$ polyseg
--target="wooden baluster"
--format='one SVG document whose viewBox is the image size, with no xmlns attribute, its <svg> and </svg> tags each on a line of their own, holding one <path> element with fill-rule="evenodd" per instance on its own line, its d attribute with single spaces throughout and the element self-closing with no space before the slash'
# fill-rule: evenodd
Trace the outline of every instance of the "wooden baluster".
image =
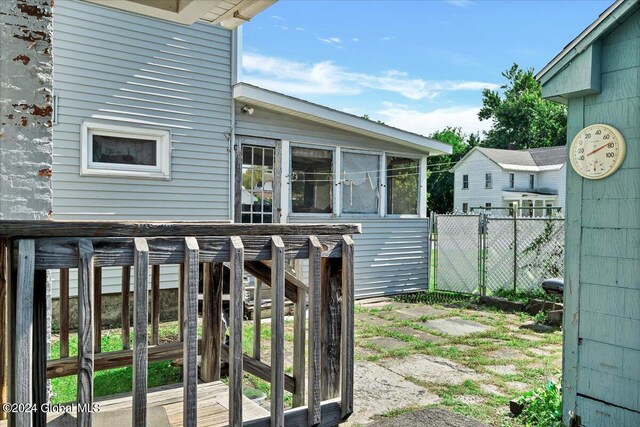
<svg viewBox="0 0 640 427">
<path fill-rule="evenodd" d="M 94 267 L 94 311 L 93 315 L 94 337 L 94 347 L 95 353 L 101 353 L 101 331 L 102 309 L 101 305 L 102 287 L 102 267 Z"/>
<path fill-rule="evenodd" d="M 134 238 L 134 267 L 135 271 L 134 290 L 134 340 L 132 369 L 133 373 L 132 396 L 132 426 L 146 426 L 147 404 L 147 380 L 148 358 L 148 285 L 149 250 L 146 238 Z"/>
<path fill-rule="evenodd" d="M 214 381 L 215 372 L 214 371 L 215 367 L 214 358 L 217 357 L 214 346 L 214 329 L 217 329 L 219 334 L 219 328 L 214 327 L 215 320 L 214 313 L 214 302 L 215 286 L 214 269 L 212 263 L 205 263 L 203 266 L 203 276 L 202 280 L 203 284 L 202 335 L 202 351 L 200 377 L 201 381 L 206 383 Z"/>
<path fill-rule="evenodd" d="M 305 292 L 298 288 L 297 299 L 295 304 L 294 319 L 294 338 L 293 373 L 296 383 L 296 388 L 293 397 L 293 407 L 303 406 L 305 397 L 305 364 L 306 360 L 305 349 L 306 342 L 305 338 L 306 332 L 306 304 L 307 296 Z"/>
<path fill-rule="evenodd" d="M 121 282 L 122 294 L 121 317 L 122 333 L 123 350 L 127 350 L 130 349 L 130 313 L 129 309 L 130 291 L 130 282 L 131 270 L 130 266 L 122 266 L 122 280 Z"/>
<path fill-rule="evenodd" d="M 280 236 L 273 236 L 271 240 L 271 315 L 271 427 L 284 427 L 284 326 L 285 274 L 285 247 Z"/>
<path fill-rule="evenodd" d="M 185 242 L 185 249 L 183 295 L 183 314 L 184 318 L 182 323 L 183 349 L 184 356 L 183 369 L 183 427 L 195 427 L 197 423 L 197 374 L 198 370 L 197 361 L 198 352 L 197 347 L 198 290 L 199 280 L 199 249 L 197 240 L 193 237 L 186 237 Z"/>
<path fill-rule="evenodd" d="M 185 276 L 185 271 L 184 264 L 179 264 L 179 272 L 178 295 L 178 326 L 179 324 L 178 333 L 178 341 L 183 342 L 183 328 L 182 326 L 184 322 L 184 289 L 183 291 Z"/>
<path fill-rule="evenodd" d="M 322 319 L 321 323 L 322 369 L 322 401 L 338 397 L 340 390 L 340 362 L 341 306 L 340 302 L 341 282 L 340 274 L 341 264 L 340 259 L 322 258 L 321 281 L 322 303 L 321 313 Z"/>
<path fill-rule="evenodd" d="M 261 308 L 262 300 L 262 282 L 256 278 L 255 290 L 254 295 L 254 325 L 253 354 L 253 358 L 260 361 L 261 355 L 261 329 L 262 307 Z"/>
<path fill-rule="evenodd" d="M 308 421 L 308 425 L 318 425 L 321 421 L 321 311 L 321 259 L 322 247 L 316 236 L 310 236 L 309 241 L 309 333 L 308 343 L 309 363 L 308 371 L 309 381 L 307 403 L 309 416 Z"/>
<path fill-rule="evenodd" d="M 152 297 L 151 310 L 152 333 L 151 340 L 152 345 L 159 345 L 159 333 L 160 311 L 160 265 L 152 265 L 151 293 Z"/>
<path fill-rule="evenodd" d="M 222 320 L 223 314 L 222 296 L 224 283 L 224 263 L 215 263 L 213 266 L 213 272 L 214 292 L 212 298 L 213 303 L 212 318 L 213 321 L 211 329 L 213 344 L 213 348 L 214 352 L 212 356 L 212 380 L 216 381 L 220 380 L 221 370 L 221 349 L 222 343 L 225 333 L 222 326 L 223 324 Z"/>
<path fill-rule="evenodd" d="M 242 337 L 243 305 L 244 248 L 240 237 L 234 236 L 230 238 L 230 322 L 229 365 L 229 427 L 240 427 L 243 425 L 242 414 L 242 398 L 243 360 Z"/>
<path fill-rule="evenodd" d="M 33 306 L 34 319 L 33 330 L 33 394 L 34 404 L 38 409 L 48 401 L 47 388 L 46 369 L 48 356 L 47 349 L 47 334 L 48 330 L 47 317 L 47 275 L 46 270 L 36 270 L 34 276 L 34 287 L 33 291 L 34 295 Z M 33 425 L 36 427 L 45 427 L 47 415 L 46 412 L 38 410 L 33 413 Z"/>
<path fill-rule="evenodd" d="M 94 295 L 93 260 L 94 256 L 92 240 L 80 239 L 78 243 L 79 254 L 78 277 L 78 364 L 77 391 L 77 404 L 86 407 L 91 407 L 93 403 L 93 374 L 94 354 L 93 319 Z M 92 411 L 79 411 L 78 416 L 78 427 L 90 427 L 92 423 Z"/>
<path fill-rule="evenodd" d="M 59 274 L 60 293 L 59 302 L 59 319 L 60 341 L 60 358 L 64 358 L 69 356 L 69 269 L 60 269 Z"/>
<path fill-rule="evenodd" d="M 33 401 L 32 393 L 33 323 L 34 272 L 35 264 L 35 245 L 33 240 L 20 240 L 18 244 L 18 265 L 16 293 L 15 330 L 14 361 L 14 402 L 18 404 L 32 405 Z M 17 426 L 32 426 L 32 412 L 25 411 L 14 413 L 14 420 Z"/>
<path fill-rule="evenodd" d="M 354 242 L 350 236 L 343 236 L 342 245 L 342 309 L 341 352 L 341 413 L 343 421 L 353 413 L 353 391 L 354 373 L 353 369 L 354 357 L 354 249 Z"/>
</svg>

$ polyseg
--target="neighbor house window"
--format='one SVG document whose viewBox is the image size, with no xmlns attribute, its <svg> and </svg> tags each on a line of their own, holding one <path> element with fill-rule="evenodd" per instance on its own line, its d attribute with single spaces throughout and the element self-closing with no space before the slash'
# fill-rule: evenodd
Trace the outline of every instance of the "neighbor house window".
<svg viewBox="0 0 640 427">
<path fill-rule="evenodd" d="M 485 176 L 485 189 L 491 189 L 492 187 L 492 174 L 490 173 L 486 173 Z"/>
<path fill-rule="evenodd" d="M 273 200 L 273 183 L 274 173 L 273 169 L 274 159 L 274 148 L 270 147 L 247 145 L 242 144 L 242 171 L 241 220 L 244 223 L 269 223 L 273 222 L 272 212 Z"/>
<path fill-rule="evenodd" d="M 407 214 L 414 215 L 418 215 L 419 185 L 419 177 L 420 173 L 419 160 L 400 157 L 386 156 L 387 194 L 387 215 L 394 215 Z"/>
<path fill-rule="evenodd" d="M 515 175 L 514 173 L 510 173 L 509 176 L 509 188 L 515 188 Z"/>
<path fill-rule="evenodd" d="M 463 213 L 468 213 L 469 209 L 468 203 L 463 203 L 462 205 L 462 209 Z"/>
<path fill-rule="evenodd" d="M 134 127 L 97 123 L 83 122 L 81 132 L 81 175 L 105 175 L 119 177 L 126 177 L 170 179 L 170 132 L 166 130 Z"/>
<path fill-rule="evenodd" d="M 469 176 L 466 174 L 462 176 L 462 189 L 468 189 L 469 187 Z"/>
<path fill-rule="evenodd" d="M 293 213 L 332 213 L 333 205 L 333 151 L 329 150 L 317 149 L 302 147 L 291 147 L 291 208 Z"/>
<path fill-rule="evenodd" d="M 379 213 L 380 189 L 379 175 L 380 163 L 380 155 L 357 153 L 345 151 L 342 155 L 342 168 L 340 178 L 342 185 L 342 213 L 375 214 Z"/>
<path fill-rule="evenodd" d="M 489 209 L 492 207 L 492 204 L 488 202 L 486 204 L 485 202 L 485 207 Z"/>
<path fill-rule="evenodd" d="M 530 189 L 534 189 L 535 187 L 535 176 L 534 174 L 530 174 L 529 177 L 529 187 Z"/>
</svg>

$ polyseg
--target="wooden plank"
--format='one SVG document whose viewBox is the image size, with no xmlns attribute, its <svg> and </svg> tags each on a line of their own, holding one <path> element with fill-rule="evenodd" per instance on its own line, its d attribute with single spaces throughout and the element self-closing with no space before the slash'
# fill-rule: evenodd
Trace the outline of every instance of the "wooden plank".
<svg viewBox="0 0 640 427">
<path fill-rule="evenodd" d="M 221 346 L 227 332 L 223 328 L 223 321 L 222 323 L 223 313 L 222 297 L 224 282 L 224 264 L 216 262 L 213 266 L 213 274 L 214 292 L 212 298 L 213 303 L 212 312 L 212 323 L 211 330 L 213 342 L 212 368 L 212 379 L 216 381 L 220 380 L 221 370 Z"/>
<path fill-rule="evenodd" d="M 134 243 L 134 267 L 135 271 L 134 290 L 134 340 L 132 372 L 133 376 L 132 393 L 132 426 L 146 426 L 147 404 L 147 382 L 148 360 L 148 330 L 147 326 L 148 320 L 148 268 L 149 248 L 144 238 L 135 238 Z"/>
<path fill-rule="evenodd" d="M 78 257 L 76 239 L 66 238 L 44 238 L 36 240 L 36 269 L 71 268 L 77 268 Z M 133 265 L 133 238 L 94 238 L 94 265 L 102 267 L 125 266 Z M 184 257 L 184 247 L 183 240 L 178 238 L 148 238 L 147 242 L 150 249 L 150 265 L 169 264 L 182 264 Z M 198 239 L 200 250 L 200 262 L 229 262 L 230 258 L 229 245 L 229 239 L 224 237 L 204 237 Z M 270 238 L 266 236 L 243 236 L 243 242 L 246 261 L 254 261 L 269 260 L 271 256 Z M 308 259 L 308 238 L 305 234 L 297 236 L 282 236 L 288 259 Z M 323 249 L 322 257 L 335 258 L 341 257 L 341 236 L 319 236 Z"/>
<path fill-rule="evenodd" d="M 354 365 L 354 270 L 355 266 L 354 251 L 354 242 L 350 236 L 343 236 L 342 261 L 342 288 L 341 292 L 342 296 L 341 343 L 341 400 L 342 420 L 346 420 L 353 412 Z"/>
<path fill-rule="evenodd" d="M 323 403 L 319 409 L 322 421 L 316 427 L 334 427 L 340 424 L 342 410 L 340 404 L 339 399 L 335 399 Z M 298 426 L 305 426 L 310 418 L 309 410 L 305 407 L 301 407 L 288 410 L 285 414 L 285 425 Z M 264 417 L 245 422 L 244 427 L 269 427 L 271 421 L 270 417 Z"/>
<path fill-rule="evenodd" d="M 243 306 L 242 302 L 243 292 L 244 258 L 244 250 L 242 241 L 239 237 L 235 236 L 230 239 L 231 246 L 230 279 L 230 315 L 229 320 L 230 324 L 229 363 L 229 427 L 239 427 L 243 425 L 242 416 L 242 390 L 243 368 L 242 330 L 243 312 Z"/>
<path fill-rule="evenodd" d="M 184 292 L 185 270 L 184 261 L 182 261 L 179 266 L 178 291 L 178 326 L 179 324 L 178 333 L 178 341 L 182 342 L 184 337 L 183 333 L 184 315 Z M 186 250 L 183 255 L 186 257 Z"/>
<path fill-rule="evenodd" d="M 156 346 L 159 342 L 159 334 L 160 312 L 160 266 L 157 265 L 152 266 L 151 285 L 151 294 L 152 298 L 151 307 L 151 319 L 152 329 L 151 344 Z"/>
<path fill-rule="evenodd" d="M 59 276 L 59 290 L 60 294 L 59 301 L 59 318 L 60 340 L 60 357 L 64 358 L 69 356 L 69 269 L 60 269 Z"/>
<path fill-rule="evenodd" d="M 33 332 L 34 267 L 35 259 L 35 246 L 33 240 L 20 240 L 18 244 L 18 266 L 16 290 L 15 336 L 14 353 L 14 376 L 15 380 L 13 402 L 26 405 L 28 408 L 33 402 L 32 390 Z M 30 411 L 15 413 L 14 420 L 17 426 L 32 426 L 32 415 Z"/>
<path fill-rule="evenodd" d="M 86 407 L 91 407 L 93 400 L 93 361 L 94 357 L 93 322 L 94 290 L 93 283 L 93 246 L 91 241 L 86 239 L 79 239 L 78 244 L 79 253 L 78 276 L 78 366 L 77 389 L 77 403 Z M 90 427 L 92 423 L 92 411 L 80 411 L 78 415 L 78 427 Z"/>
<path fill-rule="evenodd" d="M 341 358 L 340 354 L 341 328 L 341 304 L 340 297 L 342 284 L 341 277 L 341 260 L 323 258 L 321 272 L 321 290 L 322 296 L 321 307 L 321 340 L 322 366 L 321 379 L 322 390 L 321 395 L 323 401 L 337 397 L 340 391 L 340 366 Z"/>
<path fill-rule="evenodd" d="M 94 305 L 93 307 L 94 311 L 93 316 L 94 334 L 94 349 L 95 353 L 101 353 L 102 321 L 102 267 L 94 267 Z"/>
<path fill-rule="evenodd" d="M 320 408 L 321 398 L 321 327 L 321 264 L 322 260 L 321 255 L 321 245 L 316 236 L 309 237 L 309 327 L 308 350 L 309 354 L 308 379 L 309 386 L 307 400 L 307 405 L 309 409 L 308 416 L 308 425 L 318 425 L 321 421 L 321 412 Z"/>
<path fill-rule="evenodd" d="M 262 281 L 257 279 L 256 281 L 254 293 L 254 306 L 253 319 L 254 323 L 253 350 L 253 358 L 257 360 L 261 360 L 261 329 L 262 307 Z"/>
<path fill-rule="evenodd" d="M 46 270 L 36 270 L 34 276 L 34 283 L 33 316 L 34 320 L 33 327 L 33 402 L 36 408 L 41 408 L 48 400 L 46 373 L 46 365 L 48 353 L 48 345 L 47 334 L 48 330 L 47 313 L 47 274 Z M 35 411 L 33 414 L 33 425 L 38 427 L 40 426 L 45 427 L 47 420 L 47 413 L 44 411 Z"/>
<path fill-rule="evenodd" d="M 305 369 L 306 355 L 305 351 L 306 341 L 306 304 L 307 294 L 304 292 L 298 292 L 298 298 L 295 304 L 294 315 L 294 341 L 293 345 L 294 349 L 293 362 L 293 376 L 296 382 L 296 391 L 293 397 L 293 407 L 303 406 L 305 399 Z"/>
<path fill-rule="evenodd" d="M 0 222 L 0 236 L 9 237 L 33 238 L 38 237 L 70 237 L 74 238 L 89 237 L 125 237 L 129 238 L 140 237 L 173 237 L 192 236 L 198 237 L 211 236 L 231 237 L 236 236 L 266 236 L 277 235 L 281 236 L 302 235 L 348 235 L 361 233 L 360 224 L 243 224 L 237 223 L 231 224 L 218 221 L 198 222 L 148 222 L 126 221 L 73 221 L 27 220 L 5 220 Z"/>
<path fill-rule="evenodd" d="M 278 427 L 284 427 L 284 313 L 285 291 L 285 259 L 284 255 L 285 251 L 284 244 L 279 236 L 272 236 L 272 243 L 271 284 L 271 367 L 272 371 L 271 376 L 271 426 Z"/>
<path fill-rule="evenodd" d="M 244 354 L 243 357 L 243 369 L 247 372 L 258 377 L 266 381 L 271 381 L 271 366 L 255 359 L 251 356 Z M 285 390 L 291 393 L 295 393 L 296 387 L 295 379 L 291 376 L 286 374 L 284 376 L 284 384 Z M 225 345 L 221 345 L 221 353 L 223 360 L 228 361 L 229 351 L 229 347 Z"/>
<path fill-rule="evenodd" d="M 198 243 L 195 237 L 185 237 L 185 249 L 183 295 L 183 314 L 184 318 L 182 324 L 184 342 L 183 385 L 183 427 L 195 427 L 197 422 L 197 386 L 198 380 L 197 376 L 198 368 L 197 363 L 198 345 L 197 328 L 199 272 L 199 252 Z"/>
<path fill-rule="evenodd" d="M 210 382 L 214 381 L 215 371 L 215 364 L 214 360 L 217 356 L 214 346 L 214 337 L 213 339 L 214 328 L 219 334 L 219 328 L 214 327 L 215 320 L 214 315 L 214 300 L 215 288 L 214 267 L 210 262 L 203 265 L 203 276 L 202 280 L 203 286 L 202 331 L 202 355 L 201 359 L 200 380 L 203 382 Z"/>
<path fill-rule="evenodd" d="M 565 267 L 564 288 L 563 345 L 562 388 L 563 400 L 562 405 L 563 423 L 568 426 L 570 421 L 569 412 L 576 410 L 576 403 L 578 376 L 578 357 L 580 308 L 579 304 L 580 294 L 580 279 L 582 224 L 582 197 L 583 179 L 571 168 L 567 168 L 567 182 L 565 232 Z M 567 140 L 571 141 L 584 125 L 584 98 L 576 98 L 569 101 L 568 109 L 569 117 L 567 132 Z"/>
<path fill-rule="evenodd" d="M 9 309 L 9 291 L 11 272 L 11 244 L 9 238 L 0 237 L 0 405 L 8 402 L 9 398 L 9 385 L 10 367 L 14 364 L 11 360 L 12 354 L 9 350 L 10 335 L 12 330 L 9 326 L 10 322 Z M 7 413 L 0 410 L 0 420 L 7 419 Z"/>
<path fill-rule="evenodd" d="M 130 270 L 130 266 L 123 266 L 122 269 L 121 294 L 122 292 L 121 317 L 123 350 L 126 350 L 130 348 L 130 314 L 129 310 L 130 290 L 130 278 L 131 274 Z"/>
<path fill-rule="evenodd" d="M 259 280 L 265 285 L 270 286 L 271 280 L 271 266 L 264 264 L 261 262 L 251 262 L 245 260 L 245 270 Z M 292 301 L 296 301 L 297 299 L 298 288 L 289 281 L 285 280 L 285 297 Z"/>
</svg>

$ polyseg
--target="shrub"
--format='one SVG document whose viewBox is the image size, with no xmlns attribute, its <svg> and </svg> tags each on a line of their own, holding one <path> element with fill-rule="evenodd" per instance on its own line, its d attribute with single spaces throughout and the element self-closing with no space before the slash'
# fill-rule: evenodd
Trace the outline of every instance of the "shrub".
<svg viewBox="0 0 640 427">
<path fill-rule="evenodd" d="M 525 393 L 518 401 L 523 407 L 521 417 L 526 427 L 562 427 L 562 416 L 561 407 L 562 401 L 561 388 L 559 383 L 550 380 L 545 386 Z"/>
</svg>

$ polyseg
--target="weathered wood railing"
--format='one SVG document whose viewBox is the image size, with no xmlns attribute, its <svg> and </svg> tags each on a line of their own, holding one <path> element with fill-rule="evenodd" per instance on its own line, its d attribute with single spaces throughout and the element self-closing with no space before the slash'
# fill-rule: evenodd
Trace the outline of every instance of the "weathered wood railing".
<svg viewBox="0 0 640 427">
<path fill-rule="evenodd" d="M 77 404 L 89 409 L 93 403 L 93 371 L 129 365 L 133 367 L 132 402 L 132 425 L 146 425 L 148 362 L 183 358 L 183 425 L 197 425 L 197 355 L 202 354 L 200 379 L 205 382 L 220 380 L 221 360 L 229 363 L 229 426 L 336 425 L 353 412 L 353 242 L 350 235 L 360 232 L 358 225 L 249 225 L 210 223 L 0 222 L 2 273 L 0 277 L 0 305 L 4 329 L 1 349 L 0 391 L 8 390 L 8 402 L 39 406 L 46 401 L 46 378 L 78 374 Z M 243 354 L 242 343 L 243 306 L 243 276 L 245 269 L 271 289 L 271 366 L 260 361 L 259 346 L 254 346 L 252 355 Z M 105 267 L 122 267 L 122 323 L 123 351 L 101 353 L 100 303 L 102 271 Z M 180 265 L 179 316 L 181 322 L 179 343 L 159 344 L 159 299 L 160 265 Z M 60 359 L 46 361 L 46 270 L 60 271 Z M 271 382 L 271 417 L 242 422 L 242 378 L 245 371 Z M 78 269 L 78 356 L 69 358 L 69 269 Z M 292 377 L 284 373 L 284 298 L 294 302 L 294 356 Z M 222 297 L 225 263 L 229 267 L 230 337 L 228 346 L 221 341 Z M 304 284 L 285 271 L 285 258 L 309 259 L 309 284 Z M 47 414 L 37 411 L 12 415 L 15 425 L 44 425 Z M 198 294 L 201 263 L 203 274 L 202 340 L 197 337 Z M 129 292 L 132 273 L 133 269 L 133 343 L 129 342 Z M 92 411 L 78 411 L 78 425 L 89 426 L 92 422 Z M 151 271 L 151 339 L 147 336 L 149 299 L 149 267 Z M 293 409 L 284 410 L 284 390 L 293 393 Z M 255 317 L 255 338 L 260 336 L 261 318 Z M 308 308 L 308 340 L 305 338 Z"/>
</svg>

